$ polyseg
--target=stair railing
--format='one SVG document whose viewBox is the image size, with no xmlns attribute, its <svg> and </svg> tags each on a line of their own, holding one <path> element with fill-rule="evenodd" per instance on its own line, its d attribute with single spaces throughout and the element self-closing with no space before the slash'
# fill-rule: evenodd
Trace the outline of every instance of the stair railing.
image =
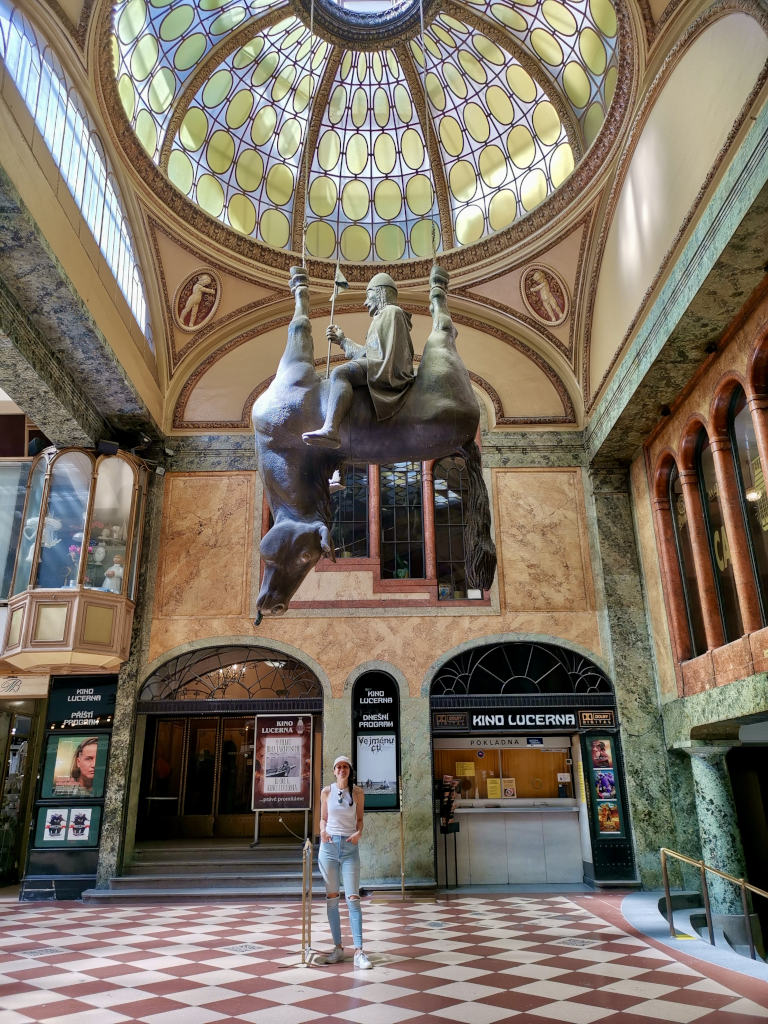
<svg viewBox="0 0 768 1024">
<path fill-rule="evenodd" d="M 739 887 L 743 912 L 751 959 L 756 960 L 756 952 L 753 939 L 747 895 L 747 891 L 768 899 L 768 892 L 747 882 L 745 879 L 734 876 L 708 865 L 702 860 L 696 860 L 685 855 L 667 848 L 660 848 L 660 855 L 668 922 L 672 939 L 676 936 L 673 914 L 667 862 L 667 857 L 671 857 L 697 868 L 700 874 L 705 914 L 710 944 L 715 946 L 715 939 L 707 881 L 707 871 Z"/>
</svg>

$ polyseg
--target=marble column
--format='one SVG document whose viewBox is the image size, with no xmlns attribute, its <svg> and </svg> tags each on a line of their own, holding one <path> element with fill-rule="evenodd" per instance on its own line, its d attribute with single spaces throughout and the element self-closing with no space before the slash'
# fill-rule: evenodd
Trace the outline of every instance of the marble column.
<svg viewBox="0 0 768 1024">
<path fill-rule="evenodd" d="M 669 770 L 659 707 L 653 655 L 644 601 L 644 593 L 633 519 L 628 467 L 617 465 L 590 469 L 594 507 L 592 537 L 597 556 L 596 572 L 602 576 L 606 638 L 618 706 L 631 817 L 639 875 L 645 888 L 658 888 L 662 885 L 659 852 L 661 845 L 675 848 L 675 811 L 669 779 Z"/>
<path fill-rule="evenodd" d="M 745 863 L 731 786 L 725 759 L 730 746 L 720 745 L 708 745 L 700 747 L 694 746 L 685 751 L 690 754 L 701 847 L 701 857 L 706 864 L 740 878 L 745 876 Z M 737 887 L 715 875 L 708 874 L 707 881 L 713 915 L 742 914 L 740 893 Z"/>
</svg>

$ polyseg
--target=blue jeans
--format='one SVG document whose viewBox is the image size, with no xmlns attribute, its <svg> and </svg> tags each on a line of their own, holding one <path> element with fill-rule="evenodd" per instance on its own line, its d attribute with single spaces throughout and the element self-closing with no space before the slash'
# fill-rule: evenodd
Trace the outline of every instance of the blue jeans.
<svg viewBox="0 0 768 1024">
<path fill-rule="evenodd" d="M 342 946 L 342 938 L 339 908 L 340 881 L 342 881 L 345 893 L 354 945 L 356 949 L 362 949 L 362 914 L 358 892 L 360 873 L 359 847 L 342 837 L 334 835 L 329 842 L 320 842 L 318 864 L 326 886 L 326 893 L 335 893 L 335 896 L 328 896 L 326 901 L 328 922 L 335 945 Z"/>
</svg>

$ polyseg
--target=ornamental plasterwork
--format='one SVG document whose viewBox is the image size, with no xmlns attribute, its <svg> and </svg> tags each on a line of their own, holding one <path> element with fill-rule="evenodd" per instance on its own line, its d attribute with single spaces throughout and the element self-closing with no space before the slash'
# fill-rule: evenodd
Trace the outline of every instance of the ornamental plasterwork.
<svg viewBox="0 0 768 1024">
<path fill-rule="evenodd" d="M 203 267 L 188 274 L 176 289 L 172 303 L 173 318 L 176 325 L 186 332 L 196 332 L 211 322 L 214 317 L 221 298 L 221 281 L 217 273 L 210 267 Z"/>
<path fill-rule="evenodd" d="M 522 298 L 529 311 L 538 322 L 550 327 L 556 327 L 564 323 L 570 314 L 571 302 L 567 286 L 560 275 L 552 268 L 539 262 L 526 267 L 520 278 L 520 290 Z"/>
</svg>

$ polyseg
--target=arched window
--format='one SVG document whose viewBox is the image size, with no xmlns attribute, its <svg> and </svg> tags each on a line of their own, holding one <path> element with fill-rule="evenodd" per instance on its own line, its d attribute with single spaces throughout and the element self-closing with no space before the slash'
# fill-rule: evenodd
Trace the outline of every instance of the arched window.
<svg viewBox="0 0 768 1024">
<path fill-rule="evenodd" d="M 729 407 L 728 428 L 749 549 L 755 575 L 763 624 L 767 622 L 768 602 L 768 495 L 758 452 L 753 422 L 743 389 L 739 386 L 735 390 Z"/>
<path fill-rule="evenodd" d="M 122 206 L 118 191 L 98 137 L 82 112 L 82 102 L 69 84 L 50 48 L 43 42 L 20 12 L 5 0 L 0 0 L 0 56 L 35 121 L 36 125 L 150 347 L 152 342 L 143 282 L 135 255 L 131 234 Z"/>
<path fill-rule="evenodd" d="M 697 581 L 688 519 L 682 491 L 682 486 L 677 466 L 673 464 L 669 477 L 669 501 L 677 560 L 682 587 L 692 656 L 696 656 L 707 651 L 707 642 Z"/>
<path fill-rule="evenodd" d="M 740 638 L 744 631 L 728 537 L 726 532 L 715 469 L 713 452 L 706 431 L 702 429 L 697 439 L 696 456 L 696 465 L 706 529 L 712 561 L 717 597 L 724 630 L 726 643 Z"/>
<path fill-rule="evenodd" d="M 438 588 L 438 596 L 441 600 L 467 596 L 464 533 L 465 511 L 468 492 L 468 483 L 463 460 L 452 457 L 435 462 L 433 472 L 435 553 Z"/>
</svg>

